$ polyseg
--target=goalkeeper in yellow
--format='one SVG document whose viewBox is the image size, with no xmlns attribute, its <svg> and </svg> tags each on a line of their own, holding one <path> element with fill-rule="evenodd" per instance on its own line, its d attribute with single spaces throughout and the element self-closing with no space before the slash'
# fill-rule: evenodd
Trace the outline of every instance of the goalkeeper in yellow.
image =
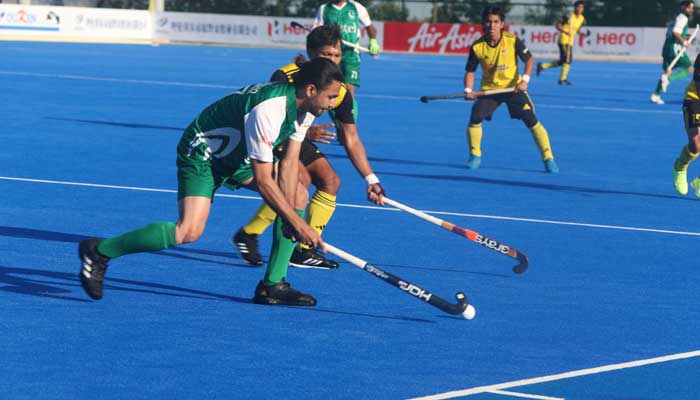
<svg viewBox="0 0 700 400">
<path fill-rule="evenodd" d="M 688 139 L 688 144 L 683 146 L 679 156 L 676 160 L 673 168 L 675 189 L 679 194 L 684 195 L 688 193 L 687 170 L 690 163 L 697 158 L 700 152 L 700 54 L 695 58 L 694 67 L 694 72 L 692 80 L 685 89 L 683 108 L 683 114 L 686 131 Z M 700 177 L 696 177 L 691 183 L 695 191 L 696 197 L 700 198 Z"/>
<path fill-rule="evenodd" d="M 554 160 L 546 128 L 538 121 L 534 111 L 534 106 L 526 91 L 535 60 L 522 41 L 512 34 L 504 31 L 505 16 L 501 6 L 487 6 L 482 12 L 482 20 L 484 35 L 472 45 L 468 58 L 464 80 L 466 100 L 476 99 L 471 112 L 467 135 L 470 151 L 467 168 L 474 169 L 479 167 L 481 160 L 482 123 L 484 119 L 489 120 L 502 102 L 507 105 L 511 118 L 522 120 L 529 129 L 540 151 L 547 172 L 554 173 L 560 172 Z M 473 90 L 476 70 L 480 64 L 482 70 L 481 91 L 504 89 L 513 89 L 512 92 L 487 95 Z M 525 73 L 521 76 L 518 71 L 518 57 L 525 63 Z"/>
<path fill-rule="evenodd" d="M 556 25 L 556 29 L 560 32 L 558 43 L 560 57 L 559 60 L 545 63 L 538 63 L 536 72 L 538 77 L 543 70 L 561 66 L 562 68 L 559 80 L 559 85 L 571 85 L 567 78 L 572 60 L 572 50 L 575 43 L 575 37 L 580 31 L 585 22 L 585 17 L 583 16 L 584 6 L 584 1 L 576 1 L 574 4 L 574 11 L 568 14 L 562 18 L 561 22 Z"/>
</svg>

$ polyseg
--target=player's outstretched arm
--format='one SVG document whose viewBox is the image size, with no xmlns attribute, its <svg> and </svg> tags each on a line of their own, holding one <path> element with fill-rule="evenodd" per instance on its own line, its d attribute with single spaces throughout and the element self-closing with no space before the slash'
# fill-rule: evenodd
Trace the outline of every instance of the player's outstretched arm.
<svg viewBox="0 0 700 400">
<path fill-rule="evenodd" d="M 368 198 L 371 202 L 380 205 L 384 205 L 383 199 L 384 191 L 372 169 L 366 155 L 366 151 L 358 133 L 356 124 L 347 124 L 341 122 L 338 124 L 344 138 L 343 144 L 350 159 L 357 171 L 365 180 L 367 184 Z"/>
</svg>

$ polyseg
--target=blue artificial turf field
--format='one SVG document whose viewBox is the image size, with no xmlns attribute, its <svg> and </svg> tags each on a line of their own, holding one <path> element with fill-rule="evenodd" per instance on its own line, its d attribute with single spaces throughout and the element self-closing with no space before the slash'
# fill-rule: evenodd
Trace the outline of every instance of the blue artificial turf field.
<svg viewBox="0 0 700 400">
<path fill-rule="evenodd" d="M 460 92 L 465 58 L 387 54 L 363 62 L 359 129 L 374 168 L 390 197 L 516 247 L 530 256 L 530 270 L 524 275 L 511 274 L 511 260 L 398 210 L 377 208 L 365 200 L 364 185 L 338 145 L 322 146 L 343 181 L 337 211 L 324 236 L 326 241 L 452 301 L 456 291 L 466 291 L 478 314 L 472 322 L 444 314 L 345 262 L 338 271 L 289 270 L 292 285 L 317 296 L 317 308 L 263 307 L 249 301 L 264 269 L 247 266 L 228 244 L 231 234 L 248 219 L 259 204 L 255 192 L 219 190 L 205 234 L 198 243 L 157 253 L 126 256 L 111 263 L 104 300 L 93 302 L 83 293 L 78 281 L 77 241 L 88 236 L 113 236 L 155 221 L 173 221 L 177 218 L 175 148 L 182 130 L 202 108 L 240 86 L 265 80 L 296 53 L 290 50 L 184 46 L 144 46 L 1 42 L 0 199 L 0 399 L 70 398 L 75 399 L 404 399 L 413 397 L 487 399 L 696 399 L 700 380 L 698 239 L 696 216 L 700 202 L 691 194 L 683 198 L 673 191 L 671 167 L 686 140 L 680 110 L 684 82 L 672 84 L 663 107 L 647 101 L 661 70 L 654 64 L 575 62 L 571 69 L 572 88 L 557 86 L 558 70 L 547 70 L 529 86 L 539 117 L 549 132 L 561 174 L 547 175 L 528 130 L 502 107 L 484 128 L 482 169 L 465 170 L 468 105 L 459 100 L 420 104 L 419 96 Z M 700 174 L 697 162 L 690 167 L 690 178 Z M 260 245 L 267 250 L 272 238 L 264 236 Z"/>
</svg>

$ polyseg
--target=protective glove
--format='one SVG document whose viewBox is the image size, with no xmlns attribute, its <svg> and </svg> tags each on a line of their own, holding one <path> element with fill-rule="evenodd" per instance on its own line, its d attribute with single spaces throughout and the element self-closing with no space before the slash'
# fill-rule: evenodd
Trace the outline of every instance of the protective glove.
<svg viewBox="0 0 700 400">
<path fill-rule="evenodd" d="M 380 50 L 378 42 L 376 38 L 371 38 L 369 44 L 369 53 L 374 56 L 378 55 Z"/>
</svg>

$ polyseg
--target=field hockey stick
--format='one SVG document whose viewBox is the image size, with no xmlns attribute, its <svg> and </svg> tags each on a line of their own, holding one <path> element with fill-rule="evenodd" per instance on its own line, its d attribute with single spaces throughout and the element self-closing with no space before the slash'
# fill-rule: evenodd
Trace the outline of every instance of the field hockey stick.
<svg viewBox="0 0 700 400">
<path fill-rule="evenodd" d="M 473 318 L 474 307 L 468 303 L 466 295 L 461 291 L 456 294 L 457 303 L 453 304 L 428 291 L 417 286 L 381 269 L 326 242 L 325 243 L 326 250 L 332 254 L 354 265 L 376 277 L 425 302 L 449 314 L 456 315 L 462 314 L 465 318 L 469 319 Z"/>
<path fill-rule="evenodd" d="M 442 95 L 432 96 L 421 96 L 420 101 L 424 103 L 435 100 L 445 100 L 450 99 L 465 98 L 466 94 L 464 92 L 457 94 Z M 505 89 L 486 90 L 482 91 L 472 92 L 476 98 L 486 96 L 498 94 L 507 93 L 513 92 L 515 88 L 509 88 Z"/>
<path fill-rule="evenodd" d="M 512 268 L 513 272 L 519 274 L 525 272 L 528 268 L 529 264 L 528 257 L 523 253 L 512 247 L 485 236 L 477 232 L 458 226 L 415 209 L 385 197 L 383 197 L 384 202 L 390 205 L 415 216 L 439 226 L 444 229 L 466 238 L 471 241 L 484 246 L 499 253 L 507 255 L 519 261 L 519 263 Z"/>
<path fill-rule="evenodd" d="M 669 65 L 669 67 L 667 67 L 667 71 L 668 71 L 672 70 L 675 65 L 686 51 L 687 49 L 688 48 L 684 46 L 683 48 L 676 56 Z M 700 24 L 698 24 L 687 41 L 689 43 L 693 40 L 698 33 L 698 32 L 700 28 Z M 666 71 L 665 73 L 661 76 L 666 75 Z"/>
<path fill-rule="evenodd" d="M 369 49 L 358 44 L 353 43 L 343 40 L 342 39 L 342 43 L 347 46 L 363 52 L 369 53 Z M 291 21 L 290 25 L 295 28 L 300 28 L 306 30 L 307 32 L 311 32 L 311 29 L 310 29 L 299 23 L 295 21 Z"/>
</svg>

